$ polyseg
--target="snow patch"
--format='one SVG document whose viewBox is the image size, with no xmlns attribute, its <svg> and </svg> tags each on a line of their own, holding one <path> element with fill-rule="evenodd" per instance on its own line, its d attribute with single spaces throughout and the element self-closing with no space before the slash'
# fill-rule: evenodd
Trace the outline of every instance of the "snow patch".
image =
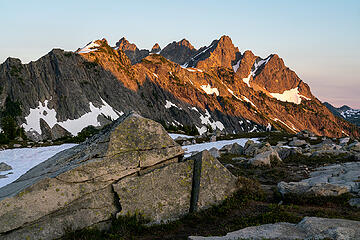
<svg viewBox="0 0 360 240">
<path fill-rule="evenodd" d="M 238 61 L 235 65 L 232 66 L 235 73 L 236 73 L 240 65 L 241 59 L 239 60 Z"/>
<path fill-rule="evenodd" d="M 201 85 L 201 88 L 209 95 L 214 94 L 214 93 L 218 96 L 219 96 L 219 92 L 217 88 L 212 88 L 210 85 L 210 84 L 206 85 Z"/>
<path fill-rule="evenodd" d="M 212 122 L 210 113 L 206 109 L 205 115 L 200 114 L 202 115 L 200 116 L 201 124 L 203 124 L 206 126 L 202 126 L 199 131 L 199 127 L 198 129 L 199 132 L 200 134 L 201 135 L 207 131 L 207 129 L 206 125 L 208 125 L 212 126 L 210 127 L 215 130 L 216 129 L 222 130 L 224 129 L 224 125 L 219 121 L 213 121 Z M 200 133 L 201 130 L 202 133 Z"/>
<path fill-rule="evenodd" d="M 173 103 L 167 100 L 166 99 L 166 104 L 164 105 L 166 109 L 168 109 L 172 107 L 177 107 L 175 108 L 182 109 Z"/>
<path fill-rule="evenodd" d="M 56 113 L 55 109 L 48 109 L 48 100 L 45 100 L 42 104 L 39 100 L 39 106 L 34 109 L 30 109 L 29 116 L 25 117 L 25 121 L 22 125 L 26 131 L 34 130 L 40 134 L 42 133 L 40 126 L 40 118 L 46 121 L 51 129 L 56 123 L 65 129 L 75 136 L 85 127 L 91 125 L 96 126 L 100 126 L 100 122 L 98 122 L 97 117 L 102 114 L 109 117 L 114 120 L 124 113 L 122 112 L 118 113 L 106 102 L 101 98 L 102 103 L 103 105 L 98 108 L 94 106 L 92 102 L 89 102 L 90 112 L 86 113 L 79 118 L 75 119 L 69 119 L 65 121 L 59 122 L 56 117 L 57 113 Z"/>
<path fill-rule="evenodd" d="M 256 108 L 257 108 L 255 104 L 246 97 L 244 96 L 242 96 L 244 100 L 245 101 L 249 103 Z"/>
<path fill-rule="evenodd" d="M 47 147 L 31 148 L 25 148 L 9 149 L 0 151 L 0 156 L 1 162 L 4 162 L 12 167 L 13 169 L 9 171 L 5 171 L 1 172 L 2 175 L 6 175 L 8 177 L 0 179 L 0 188 L 5 186 L 13 182 L 29 170 L 39 164 L 43 162 L 57 153 L 72 147 L 77 144 L 62 144 L 64 145 L 51 146 Z"/>
<path fill-rule="evenodd" d="M 289 125 L 282 121 L 276 118 L 272 119 L 277 122 L 279 122 L 286 126 L 287 127 L 289 128 L 287 129 L 293 130 L 295 133 L 299 131 L 293 126 L 293 123 L 291 127 Z"/>
<path fill-rule="evenodd" d="M 75 52 L 80 53 L 88 53 L 94 51 L 96 51 L 99 46 L 100 48 L 100 44 L 95 43 L 95 40 L 87 44 L 84 48 L 80 49 L 77 51 Z"/>
<path fill-rule="evenodd" d="M 255 61 L 254 65 L 253 66 L 254 70 L 252 71 L 251 72 L 252 76 L 255 77 L 255 75 L 258 69 L 263 65 L 267 64 L 268 62 L 271 58 L 271 56 L 270 56 L 265 59 L 263 59 L 257 62 Z"/>
<path fill-rule="evenodd" d="M 250 84 L 250 79 L 252 75 L 252 73 L 251 71 L 247 78 L 243 78 L 242 80 L 249 86 L 247 87 L 251 87 Z"/>
<path fill-rule="evenodd" d="M 158 77 L 158 75 L 154 73 L 153 74 L 157 79 Z"/>
<path fill-rule="evenodd" d="M 303 98 L 307 100 L 311 100 L 311 99 L 304 96 L 299 93 L 298 88 L 298 87 L 288 90 L 286 90 L 282 93 L 270 93 L 270 95 L 280 101 L 287 102 L 291 102 L 296 104 L 300 104 L 302 99 Z"/>
<path fill-rule="evenodd" d="M 194 137 L 195 136 L 191 136 L 182 134 L 177 134 L 169 133 L 170 137 L 175 140 L 176 139 L 179 137 L 189 139 L 193 139 Z"/>
</svg>

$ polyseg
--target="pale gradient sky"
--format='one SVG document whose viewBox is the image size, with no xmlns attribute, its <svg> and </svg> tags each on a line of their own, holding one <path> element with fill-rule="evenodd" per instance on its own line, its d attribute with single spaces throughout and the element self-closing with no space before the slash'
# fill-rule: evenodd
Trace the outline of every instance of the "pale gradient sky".
<svg viewBox="0 0 360 240">
<path fill-rule="evenodd" d="M 261 57 L 265 57 L 272 53 L 276 53 L 284 59 L 286 65 L 297 73 L 302 80 L 310 85 L 313 93 L 322 101 L 328 101 L 336 106 L 344 104 L 360 109 L 360 0 L 318 0 L 284 1 L 276 0 L 238 1 L 203 0 L 161 1 L 106 1 L 78 0 L 46 1 L 38 0 L 28 1 L 22 0 L 12 1 L 0 0 L 1 6 L 0 20 L 1 24 L 0 51 L 0 63 L 10 56 L 19 58 L 25 63 L 36 60 L 54 48 L 61 48 L 67 50 L 75 50 L 94 39 L 106 38 L 111 45 L 124 36 L 130 41 L 136 43 L 139 48 L 151 48 L 156 41 L 163 47 L 168 43 L 186 38 L 197 48 L 210 44 L 212 40 L 217 39 L 222 35 L 229 35 L 242 52 L 249 49 Z"/>
</svg>

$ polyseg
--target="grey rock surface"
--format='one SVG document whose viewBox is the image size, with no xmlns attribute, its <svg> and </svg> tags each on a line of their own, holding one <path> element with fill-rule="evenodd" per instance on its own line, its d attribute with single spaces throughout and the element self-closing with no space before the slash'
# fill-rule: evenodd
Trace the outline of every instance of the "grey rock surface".
<svg viewBox="0 0 360 240">
<path fill-rule="evenodd" d="M 283 162 L 282 161 L 278 154 L 275 150 L 271 149 L 271 150 L 259 153 L 253 158 L 249 159 L 249 163 L 252 165 L 257 166 L 268 166 L 275 165 L 281 162 Z"/>
<path fill-rule="evenodd" d="M 321 196 L 335 196 L 340 195 L 344 193 L 349 192 L 357 194 L 360 193 L 360 162 L 348 162 L 350 163 L 337 164 L 324 167 L 317 168 L 315 171 L 310 173 L 310 178 L 302 180 L 301 182 L 289 182 L 291 183 L 280 182 L 278 185 L 279 191 L 283 194 L 289 193 L 302 194 L 306 193 Z"/>
<path fill-rule="evenodd" d="M 200 209 L 206 208 L 212 205 L 217 204 L 233 194 L 236 189 L 236 184 L 237 178 L 230 173 L 222 164 L 210 155 L 208 151 L 203 151 L 193 156 L 187 161 L 169 165 L 163 168 L 157 169 L 149 173 L 142 176 L 135 176 L 126 178 L 113 185 L 115 191 L 119 197 L 122 210 L 118 215 L 141 213 L 153 222 L 160 223 L 158 222 L 176 219 L 189 212 L 194 160 L 201 158 L 202 164 L 200 183 L 199 200 L 198 204 Z"/>
<path fill-rule="evenodd" d="M 228 233 L 226 236 L 210 237 L 190 236 L 188 240 L 227 240 L 250 239 L 254 240 L 271 239 L 283 240 L 296 239 L 322 239 L 345 240 L 355 240 L 360 239 L 360 222 L 356 221 L 341 219 L 334 219 L 311 217 L 305 217 L 300 223 L 296 224 L 286 223 L 282 222 L 273 224 L 269 224 L 252 227 L 248 227 L 240 230 Z"/>
</svg>

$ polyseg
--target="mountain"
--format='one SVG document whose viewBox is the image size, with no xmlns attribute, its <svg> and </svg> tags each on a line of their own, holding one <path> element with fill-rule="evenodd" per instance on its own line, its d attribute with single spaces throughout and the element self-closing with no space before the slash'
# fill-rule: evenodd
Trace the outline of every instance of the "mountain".
<svg viewBox="0 0 360 240">
<path fill-rule="evenodd" d="M 147 50 L 139 50 L 136 45 L 131 43 L 123 37 L 117 42 L 114 49 L 118 51 L 121 50 L 127 55 L 130 60 L 132 64 L 134 64 L 140 61 L 145 57 L 149 55 L 150 52 Z"/>
<path fill-rule="evenodd" d="M 173 42 L 167 45 L 159 54 L 163 56 L 169 60 L 174 62 L 180 65 L 182 65 L 193 55 L 194 55 L 197 50 L 192 46 L 188 40 L 184 39 L 180 40 L 182 41 L 177 42 Z"/>
<path fill-rule="evenodd" d="M 359 130 L 348 122 L 335 117 L 311 92 L 309 86 L 300 79 L 293 71 L 286 67 L 283 60 L 276 53 L 264 58 L 256 56 L 249 50 L 241 54 L 228 36 L 223 36 L 206 47 L 202 47 L 197 52 L 187 40 L 169 44 L 157 54 L 141 54 L 141 50 L 123 38 L 112 48 L 105 39 L 93 41 L 74 52 L 68 52 L 58 49 L 53 50 L 37 61 L 23 65 L 19 59 L 8 58 L 0 67 L 0 107 L 4 108 L 6 98 L 20 103 L 22 112 L 17 120 L 28 132 L 44 138 L 43 132 L 56 130 L 57 134 L 46 134 L 51 136 L 69 132 L 74 135 L 87 125 L 101 126 L 131 110 L 139 112 L 142 116 L 156 120 L 166 125 L 183 128 L 196 127 L 200 134 L 213 130 L 217 130 L 229 133 L 263 131 L 270 126 L 274 129 L 282 129 L 289 132 L 296 132 L 307 129 L 319 135 L 338 137 L 345 135 L 359 136 Z M 163 54 L 174 60 L 166 59 Z"/>
<path fill-rule="evenodd" d="M 350 107 L 346 105 L 341 106 L 343 107 L 337 108 L 333 106 L 329 103 L 328 102 L 324 102 L 324 104 L 334 115 L 344 119 L 360 127 L 360 109 L 353 109 Z"/>
</svg>

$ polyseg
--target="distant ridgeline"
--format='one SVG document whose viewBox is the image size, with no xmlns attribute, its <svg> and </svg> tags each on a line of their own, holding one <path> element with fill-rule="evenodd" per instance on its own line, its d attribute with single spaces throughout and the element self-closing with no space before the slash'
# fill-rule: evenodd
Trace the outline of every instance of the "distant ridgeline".
<svg viewBox="0 0 360 240">
<path fill-rule="evenodd" d="M 353 109 L 348 106 L 344 105 L 342 107 L 338 108 L 335 107 L 330 104 L 331 103 L 325 102 L 324 104 L 334 115 L 344 119 L 360 127 L 360 110 L 358 109 Z"/>
<path fill-rule="evenodd" d="M 92 41 L 84 47 L 74 52 L 66 52 L 56 48 L 35 62 L 23 65 L 19 59 L 9 58 L 0 66 L 0 106 L 5 113 L 9 107 L 6 103 L 13 103 L 22 110 L 11 114 L 1 114 L 5 120 L 2 124 L 6 137 L 11 138 L 22 135 L 20 128 L 9 130 L 9 122 L 14 121 L 23 128 L 29 138 L 35 140 L 54 139 L 78 134 L 85 127 L 91 125 L 95 127 L 103 126 L 122 115 L 133 110 L 144 116 L 162 123 L 168 129 L 178 129 L 194 134 L 203 134 L 214 131 L 221 131 L 225 133 L 258 132 L 267 128 L 282 130 L 292 133 L 307 129 L 319 135 L 338 137 L 348 135 L 359 137 L 359 129 L 343 119 L 337 117 L 312 94 L 308 85 L 299 78 L 296 73 L 287 67 L 278 55 L 272 54 L 264 58 L 256 56 L 249 50 L 241 53 L 228 36 L 223 36 L 219 39 L 212 41 L 210 45 L 196 50 L 186 39 L 176 42 L 172 42 L 162 49 L 156 43 L 151 51 L 138 49 L 136 45 L 123 38 L 112 48 L 105 39 Z"/>
</svg>

